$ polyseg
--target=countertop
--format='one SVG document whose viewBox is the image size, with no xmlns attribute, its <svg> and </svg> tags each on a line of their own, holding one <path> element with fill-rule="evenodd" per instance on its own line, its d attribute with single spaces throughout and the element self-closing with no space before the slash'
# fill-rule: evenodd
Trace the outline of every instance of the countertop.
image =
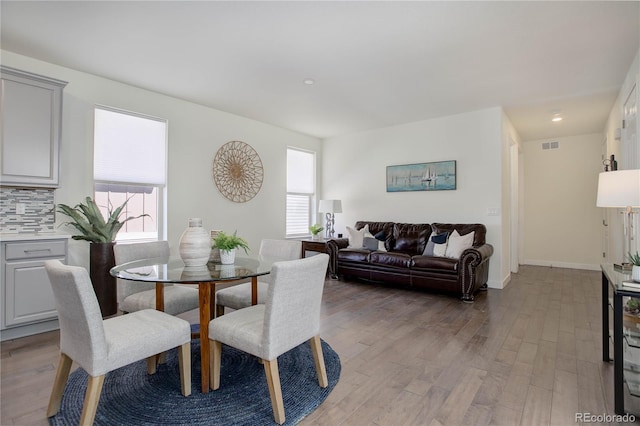
<svg viewBox="0 0 640 426">
<path fill-rule="evenodd" d="M 71 238 L 71 234 L 65 234 L 53 232 L 45 232 L 41 233 L 0 233 L 0 241 L 3 242 L 20 241 L 39 240 L 62 239 L 66 239 Z"/>
</svg>

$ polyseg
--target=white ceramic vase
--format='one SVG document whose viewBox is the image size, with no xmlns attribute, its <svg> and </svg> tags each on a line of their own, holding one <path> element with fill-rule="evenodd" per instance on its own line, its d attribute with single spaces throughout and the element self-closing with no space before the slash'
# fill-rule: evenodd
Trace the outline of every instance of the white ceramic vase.
<svg viewBox="0 0 640 426">
<path fill-rule="evenodd" d="M 223 265 L 229 265 L 234 263 L 235 259 L 236 249 L 226 250 L 220 249 L 220 260 Z"/>
<path fill-rule="evenodd" d="M 182 259 L 186 266 L 202 266 L 207 264 L 211 251 L 211 238 L 208 232 L 202 226 L 202 220 L 199 218 L 190 218 L 188 227 L 183 233 L 179 242 L 179 252 Z"/>
<path fill-rule="evenodd" d="M 632 280 L 636 282 L 640 282 L 640 266 L 634 265 L 633 264 L 632 271 Z"/>
</svg>

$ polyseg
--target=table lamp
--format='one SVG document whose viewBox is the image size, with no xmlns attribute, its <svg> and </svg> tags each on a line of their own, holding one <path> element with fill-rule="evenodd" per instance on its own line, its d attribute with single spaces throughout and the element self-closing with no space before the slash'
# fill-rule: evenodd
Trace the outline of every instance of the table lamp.
<svg viewBox="0 0 640 426">
<path fill-rule="evenodd" d="M 341 213 L 342 211 L 341 200 L 320 200 L 319 205 L 319 212 L 326 213 L 326 219 L 325 234 L 326 238 L 333 238 L 334 234 L 335 213 Z"/>
<path fill-rule="evenodd" d="M 623 170 L 604 172 L 599 174 L 597 198 L 597 207 L 620 208 L 625 208 L 625 219 L 624 230 L 626 234 L 627 245 L 623 257 L 623 261 L 621 265 L 623 269 L 631 269 L 631 264 L 625 261 L 626 253 L 632 252 L 632 240 L 634 240 L 633 211 L 633 207 L 640 207 L 640 169 Z"/>
</svg>

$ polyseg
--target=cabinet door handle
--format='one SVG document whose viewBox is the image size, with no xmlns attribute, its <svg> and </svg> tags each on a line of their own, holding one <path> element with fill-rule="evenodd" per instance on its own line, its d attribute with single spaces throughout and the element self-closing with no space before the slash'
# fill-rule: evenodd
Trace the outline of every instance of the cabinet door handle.
<svg viewBox="0 0 640 426">
<path fill-rule="evenodd" d="M 51 249 L 49 248 L 45 248 L 47 249 L 25 249 L 24 252 L 25 254 L 41 252 L 51 252 Z"/>
</svg>

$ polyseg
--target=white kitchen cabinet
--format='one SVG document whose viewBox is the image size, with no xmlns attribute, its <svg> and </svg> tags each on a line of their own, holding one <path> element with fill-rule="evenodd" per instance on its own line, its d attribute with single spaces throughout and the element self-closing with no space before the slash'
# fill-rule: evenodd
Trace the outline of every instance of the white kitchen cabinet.
<svg viewBox="0 0 640 426">
<path fill-rule="evenodd" d="M 2 339 L 19 337 L 48 329 L 53 329 L 57 328 L 57 314 L 53 292 L 44 265 L 45 260 L 56 259 L 66 262 L 67 256 L 67 237 L 58 239 L 32 240 L 2 242 L 1 246 L 2 256 L 2 314 L 0 320 L 2 332 Z"/>
<path fill-rule="evenodd" d="M 67 83 L 63 81 L 34 74 L 1 65 L 0 107 L 1 148 L 0 153 L 0 184 L 7 186 L 58 187 L 59 149 L 61 133 L 63 90 Z"/>
</svg>

